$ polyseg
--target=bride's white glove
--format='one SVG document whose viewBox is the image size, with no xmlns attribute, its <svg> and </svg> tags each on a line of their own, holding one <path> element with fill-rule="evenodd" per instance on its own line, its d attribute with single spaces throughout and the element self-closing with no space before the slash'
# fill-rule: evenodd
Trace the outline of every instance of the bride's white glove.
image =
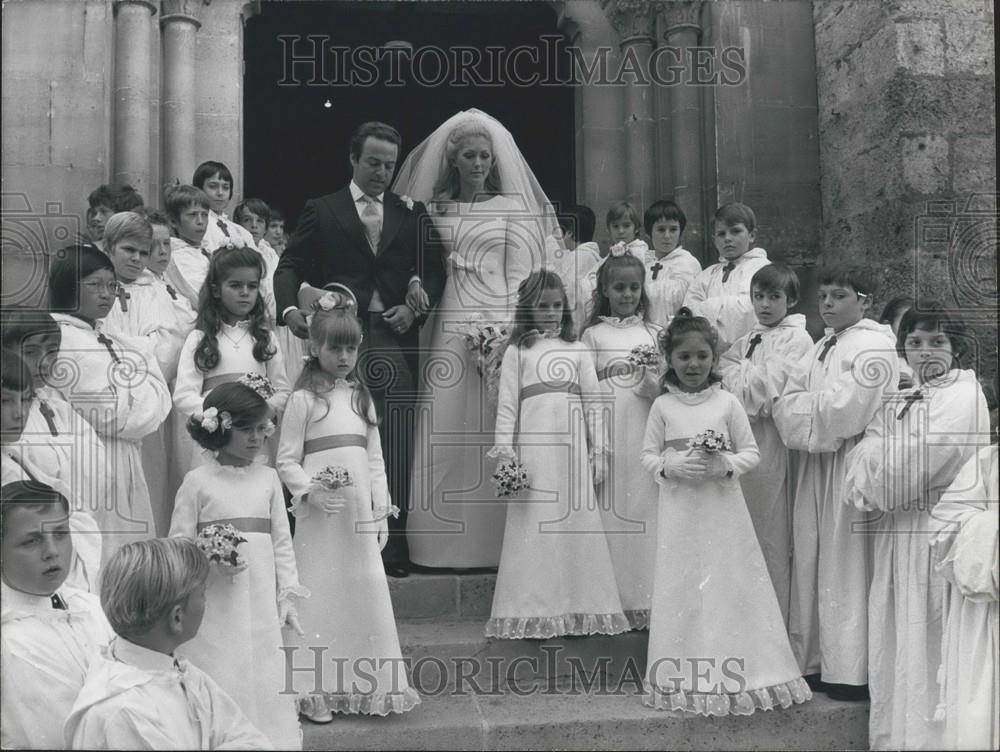
<svg viewBox="0 0 1000 752">
<path fill-rule="evenodd" d="M 409 283 L 405 299 L 405 303 L 419 316 L 427 312 L 430 306 L 429 298 L 419 279 L 414 279 Z"/>
<path fill-rule="evenodd" d="M 664 477 L 673 479 L 694 480 L 703 477 L 706 471 L 707 463 L 701 452 L 679 452 L 673 449 L 667 449 L 662 456 L 663 464 L 661 472 Z"/>
</svg>

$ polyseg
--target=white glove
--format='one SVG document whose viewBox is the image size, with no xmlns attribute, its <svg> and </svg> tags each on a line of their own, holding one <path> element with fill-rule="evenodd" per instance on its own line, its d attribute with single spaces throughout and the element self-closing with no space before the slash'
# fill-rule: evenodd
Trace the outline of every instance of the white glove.
<svg viewBox="0 0 1000 752">
<path fill-rule="evenodd" d="M 704 477 L 707 465 L 706 461 L 701 452 L 680 452 L 668 448 L 662 455 L 663 465 L 661 472 L 664 477 L 675 479 L 694 480 Z"/>
<path fill-rule="evenodd" d="M 388 542 L 388 534 L 389 534 L 387 517 L 377 521 L 377 540 L 379 545 L 380 551 L 384 549 Z"/>
<path fill-rule="evenodd" d="M 300 636 L 304 636 L 304 633 L 299 622 L 297 611 L 289 600 L 283 600 L 278 602 L 279 623 L 282 627 L 287 626 L 295 631 Z"/>
<path fill-rule="evenodd" d="M 333 496 L 333 492 L 328 489 L 321 487 L 315 487 L 307 493 L 306 501 L 327 514 L 336 514 L 342 511 L 345 505 L 345 501 L 341 498 Z"/>
<path fill-rule="evenodd" d="M 721 453 L 709 453 L 705 456 L 706 466 L 704 477 L 709 478 L 724 478 L 732 472 L 732 467 Z"/>
<path fill-rule="evenodd" d="M 595 487 L 603 484 L 608 474 L 608 466 L 609 462 L 607 452 L 602 451 L 595 454 L 592 459 L 593 475 L 593 482 Z"/>
</svg>

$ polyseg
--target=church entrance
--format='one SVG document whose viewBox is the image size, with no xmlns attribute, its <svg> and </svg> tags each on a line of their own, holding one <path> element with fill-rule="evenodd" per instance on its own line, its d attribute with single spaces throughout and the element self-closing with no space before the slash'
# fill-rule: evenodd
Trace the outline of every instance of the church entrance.
<svg viewBox="0 0 1000 752">
<path fill-rule="evenodd" d="M 306 199 L 337 190 L 349 181 L 348 145 L 351 132 L 365 120 L 383 120 L 397 127 L 403 138 L 402 158 L 446 119 L 462 109 L 476 107 L 499 119 L 509 129 L 552 202 L 575 201 L 575 141 L 574 92 L 568 81 L 565 45 L 558 35 L 556 10 L 542 2 L 409 2 L 278 2 L 262 4 L 262 12 L 246 23 L 244 50 L 244 102 L 245 196 L 260 197 L 285 211 L 293 225 Z"/>
</svg>

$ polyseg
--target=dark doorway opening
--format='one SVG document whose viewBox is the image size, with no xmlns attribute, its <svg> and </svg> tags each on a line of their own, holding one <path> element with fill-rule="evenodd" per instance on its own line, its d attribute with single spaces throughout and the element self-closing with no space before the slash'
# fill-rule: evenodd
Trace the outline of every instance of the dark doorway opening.
<svg viewBox="0 0 1000 752">
<path fill-rule="evenodd" d="M 285 211 L 292 226 L 307 199 L 342 188 L 350 178 L 348 147 L 351 132 L 365 120 L 383 120 L 399 128 L 404 140 L 401 159 L 449 116 L 474 106 L 496 117 L 508 127 L 550 199 L 555 202 L 575 201 L 575 125 L 573 88 L 567 84 L 568 56 L 557 37 L 555 9 L 541 2 L 269 2 L 246 24 L 244 94 L 245 196 L 259 197 Z M 479 77 L 453 75 L 437 84 L 442 60 L 453 74 L 462 55 L 467 65 L 476 52 L 460 53 L 457 48 L 480 49 Z M 421 71 L 384 52 L 385 46 L 401 48 L 413 59 L 414 52 L 434 46 L 441 53 L 422 54 Z M 365 65 L 364 46 L 380 56 L 377 65 Z M 512 60 L 511 55 L 519 48 L 535 49 Z"/>
</svg>

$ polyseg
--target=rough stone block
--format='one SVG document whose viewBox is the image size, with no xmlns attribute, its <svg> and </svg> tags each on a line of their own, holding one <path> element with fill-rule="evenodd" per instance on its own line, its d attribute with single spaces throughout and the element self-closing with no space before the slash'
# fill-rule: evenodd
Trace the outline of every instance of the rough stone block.
<svg viewBox="0 0 1000 752">
<path fill-rule="evenodd" d="M 458 615 L 458 603 L 457 599 L 458 589 L 457 578 L 453 575 L 415 575 L 404 579 L 388 578 L 394 614 L 397 619 L 418 619 L 432 617 L 453 617 Z"/>
<path fill-rule="evenodd" d="M 104 82 L 80 83 L 61 82 L 53 85 L 52 93 L 50 150 L 53 164 L 68 166 L 92 164 L 97 159 L 104 160 L 108 132 L 105 120 L 105 98 L 107 90 Z"/>
<path fill-rule="evenodd" d="M 929 17 L 938 18 L 945 15 L 950 16 L 974 16 L 990 12 L 992 5 L 992 0 L 949 0 L 945 4 L 939 0 L 879 0 L 879 4 L 884 6 L 885 11 L 894 18 L 923 17 Z"/>
<path fill-rule="evenodd" d="M 40 78 L 8 77 L 5 70 L 2 91 L 2 160 L 5 171 L 9 165 L 43 165 L 49 162 L 48 126 L 49 92 L 48 82 Z"/>
<path fill-rule="evenodd" d="M 918 193 L 929 194 L 945 191 L 948 187 L 950 175 L 949 162 L 949 145 L 946 138 L 934 135 L 904 137 L 901 142 L 904 183 L 907 188 Z"/>
<path fill-rule="evenodd" d="M 990 75 L 994 73 L 994 43 L 995 35 L 992 16 L 985 14 L 981 17 L 945 16 L 946 64 L 948 73 L 970 73 L 978 75 Z"/>
<path fill-rule="evenodd" d="M 819 0 L 813 4 L 814 14 L 817 63 L 822 67 L 844 58 L 851 54 L 858 45 L 887 24 L 888 18 L 882 3 L 869 0 Z"/>
<path fill-rule="evenodd" d="M 993 136 L 968 136 L 955 139 L 953 150 L 953 189 L 958 194 L 981 191 L 986 192 L 996 192 L 997 186 L 995 140 Z"/>
<path fill-rule="evenodd" d="M 933 19 L 902 22 L 896 23 L 896 54 L 898 63 L 910 73 L 925 75 L 940 75 L 944 73 L 945 52 L 941 21 Z"/>
<path fill-rule="evenodd" d="M 945 82 L 939 79 L 897 75 L 886 89 L 886 98 L 876 107 L 871 107 L 870 132 L 882 138 L 890 137 L 895 133 L 936 133 L 944 135 L 962 135 L 972 133 L 991 133 L 995 131 L 995 109 L 992 105 L 996 98 L 994 82 L 986 78 L 954 78 Z"/>
</svg>

